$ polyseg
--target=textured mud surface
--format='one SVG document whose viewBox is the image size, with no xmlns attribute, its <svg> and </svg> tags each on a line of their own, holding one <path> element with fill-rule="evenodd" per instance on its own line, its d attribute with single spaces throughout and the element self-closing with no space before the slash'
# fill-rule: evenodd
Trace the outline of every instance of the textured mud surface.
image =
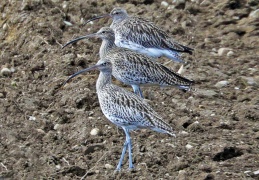
<svg viewBox="0 0 259 180">
<path fill-rule="evenodd" d="M 0 179 L 79 179 L 83 177 L 87 179 L 258 179 L 259 161 L 259 97 L 258 93 L 259 79 L 258 65 L 259 61 L 259 6 L 256 0 L 222 0 L 187 1 L 181 4 L 163 3 L 159 0 L 123 1 L 110 1 L 102 2 L 79 0 L 70 1 L 52 0 L 32 0 L 16 1 L 0 1 L 0 31 L 1 65 L 0 88 Z M 82 26 L 83 19 L 110 12 L 116 5 L 127 9 L 129 13 L 149 19 L 165 29 L 174 39 L 196 49 L 193 56 L 186 55 L 184 59 L 189 63 L 185 67 L 184 76 L 195 80 L 197 91 L 184 93 L 174 88 L 143 87 L 145 97 L 156 111 L 175 128 L 177 138 L 172 138 L 166 135 L 146 130 L 132 132 L 134 171 L 127 172 L 127 158 L 120 173 L 113 173 L 119 159 L 125 136 L 122 131 L 108 121 L 101 112 L 95 91 L 95 83 L 99 72 L 93 72 L 78 77 L 61 89 L 60 86 L 68 76 L 77 71 L 97 63 L 100 40 L 86 40 L 61 50 L 61 45 L 76 37 L 95 32 L 103 26 L 108 26 L 112 21 L 104 19 Z M 175 71 L 179 68 L 180 64 L 171 62 L 166 65 Z M 94 136 L 89 133 L 96 127 L 101 131 Z M 163 63 L 167 63 L 168 59 L 159 59 Z M 131 89 L 115 81 L 119 85 Z"/>
</svg>

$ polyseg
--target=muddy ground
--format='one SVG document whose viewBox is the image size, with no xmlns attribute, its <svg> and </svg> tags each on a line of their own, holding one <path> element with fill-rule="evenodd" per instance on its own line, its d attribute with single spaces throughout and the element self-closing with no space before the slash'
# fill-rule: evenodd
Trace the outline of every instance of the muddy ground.
<svg viewBox="0 0 259 180">
<path fill-rule="evenodd" d="M 193 0 L 178 4 L 171 1 L 167 4 L 158 0 L 110 0 L 105 2 L 80 0 L 69 1 L 53 0 L 26 0 L 20 1 L 8 0 L 0 1 L 0 40 L 1 55 L 0 98 L 0 179 L 169 179 L 259 179 L 259 97 L 258 93 L 259 79 L 258 65 L 259 61 L 259 5 L 257 0 Z M 61 50 L 62 45 L 73 38 L 95 32 L 103 26 L 109 26 L 112 20 L 104 19 L 82 26 L 83 21 L 95 16 L 109 12 L 116 6 L 125 7 L 129 13 L 151 20 L 164 29 L 176 40 L 195 49 L 194 55 L 185 55 L 184 59 L 188 62 L 183 75 L 196 81 L 195 91 L 185 93 L 175 88 L 144 87 L 144 96 L 159 114 L 174 127 L 177 137 L 173 138 L 167 135 L 147 130 L 132 131 L 134 171 L 129 172 L 126 157 L 122 172 L 113 173 L 119 159 L 125 136 L 123 132 L 105 118 L 100 109 L 95 89 L 98 72 L 92 72 L 78 77 L 61 89 L 60 86 L 73 72 L 97 63 L 100 40 L 86 40 Z M 158 60 L 177 72 L 181 64 L 164 59 Z M 95 127 L 101 131 L 96 135 L 89 134 Z M 131 89 L 114 80 L 117 85 Z"/>
</svg>

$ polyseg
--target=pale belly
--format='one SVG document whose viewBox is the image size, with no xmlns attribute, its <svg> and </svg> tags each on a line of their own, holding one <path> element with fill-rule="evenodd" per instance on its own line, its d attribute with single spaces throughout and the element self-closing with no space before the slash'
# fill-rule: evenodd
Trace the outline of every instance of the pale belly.
<svg viewBox="0 0 259 180">
<path fill-rule="evenodd" d="M 154 48 L 147 48 L 141 45 L 135 43 L 131 41 L 124 40 L 117 38 L 116 37 L 115 42 L 116 46 L 130 49 L 139 53 L 141 53 L 151 57 L 156 58 L 163 56 L 164 56 L 168 58 L 177 62 L 183 62 L 179 53 L 174 51 L 164 49 Z"/>
<path fill-rule="evenodd" d="M 116 46 L 130 49 L 137 52 L 147 55 L 152 57 L 157 58 L 164 55 L 163 54 L 161 51 L 161 50 L 154 48 L 146 48 L 140 45 L 130 41 L 120 40 L 122 39 L 116 39 L 115 42 Z"/>
</svg>

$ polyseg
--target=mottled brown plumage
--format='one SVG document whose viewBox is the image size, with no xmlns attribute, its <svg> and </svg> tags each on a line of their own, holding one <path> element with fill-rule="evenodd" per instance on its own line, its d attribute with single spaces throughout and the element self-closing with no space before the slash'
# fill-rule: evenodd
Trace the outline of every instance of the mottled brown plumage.
<svg viewBox="0 0 259 180">
<path fill-rule="evenodd" d="M 107 16 L 112 18 L 113 21 L 110 27 L 114 30 L 115 34 L 115 44 L 120 47 L 128 48 L 133 50 L 147 55 L 152 57 L 156 57 L 165 56 L 175 61 L 179 62 L 183 62 L 179 53 L 187 53 L 192 54 L 193 49 L 183 45 L 173 40 L 165 31 L 158 27 L 152 22 L 138 17 L 133 17 L 128 15 L 126 10 L 122 8 L 114 8 L 109 15 L 105 15 L 98 17 L 92 19 L 87 22 Z"/>
<path fill-rule="evenodd" d="M 113 71 L 112 73 L 114 77 L 124 83 L 133 87 L 135 93 L 142 95 L 141 91 L 139 86 L 143 84 L 149 84 L 163 86 L 175 86 L 180 89 L 189 90 L 194 82 L 170 70 L 150 57 L 140 53 L 138 53 L 129 49 L 117 47 L 114 43 L 114 33 L 112 29 L 107 27 L 102 27 L 98 32 L 94 34 L 81 37 L 66 44 L 65 46 L 71 43 L 84 38 L 94 37 L 98 37 L 102 39 L 102 44 L 99 53 L 102 60 L 110 61 L 113 67 Z"/>
<path fill-rule="evenodd" d="M 100 106 L 102 111 L 106 118 L 116 125 L 122 128 L 126 135 L 126 139 L 123 148 L 121 157 L 116 169 L 119 170 L 121 169 L 123 158 L 127 149 L 128 149 L 129 153 L 129 168 L 132 169 L 133 167 L 131 151 L 132 147 L 131 143 L 130 134 L 129 135 L 130 130 L 143 129 L 141 128 L 150 129 L 162 133 L 166 133 L 172 136 L 176 136 L 175 135 L 171 126 L 163 120 L 161 116 L 156 113 L 147 103 L 144 99 L 122 88 L 111 83 L 112 67 L 114 66 L 108 61 L 99 60 L 95 66 L 85 69 L 71 76 L 65 83 L 74 77 L 84 72 L 91 71 L 89 70 L 99 69 L 100 73 L 96 84 L 96 88 Z"/>
</svg>

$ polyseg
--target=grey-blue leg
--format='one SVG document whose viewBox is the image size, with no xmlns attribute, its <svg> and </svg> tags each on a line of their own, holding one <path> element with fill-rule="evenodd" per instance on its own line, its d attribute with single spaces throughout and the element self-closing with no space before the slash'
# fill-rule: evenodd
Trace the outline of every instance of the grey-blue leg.
<svg viewBox="0 0 259 180">
<path fill-rule="evenodd" d="M 118 164 L 116 169 L 118 172 L 121 168 L 123 159 L 125 155 L 128 145 L 127 139 L 127 135 L 126 134 L 126 139 L 124 143 L 121 156 Z"/>
<path fill-rule="evenodd" d="M 128 147 L 129 159 L 129 169 L 133 169 L 134 168 L 132 160 L 132 147 L 131 140 L 129 132 L 129 130 L 124 127 L 122 127 L 125 133 L 126 137 L 126 139 L 124 143 L 122 153 L 118 164 L 116 169 L 118 172 L 121 168 L 123 159 L 125 155 L 127 149 Z"/>
<path fill-rule="evenodd" d="M 143 97 L 143 95 L 139 85 L 131 85 L 135 94 L 139 95 L 142 99 Z"/>
<path fill-rule="evenodd" d="M 129 170 L 133 169 L 134 168 L 132 160 L 132 146 L 131 141 L 130 134 L 128 129 L 125 129 L 123 128 L 125 132 L 126 136 L 126 140 L 128 144 L 128 148 L 129 158 Z"/>
</svg>

